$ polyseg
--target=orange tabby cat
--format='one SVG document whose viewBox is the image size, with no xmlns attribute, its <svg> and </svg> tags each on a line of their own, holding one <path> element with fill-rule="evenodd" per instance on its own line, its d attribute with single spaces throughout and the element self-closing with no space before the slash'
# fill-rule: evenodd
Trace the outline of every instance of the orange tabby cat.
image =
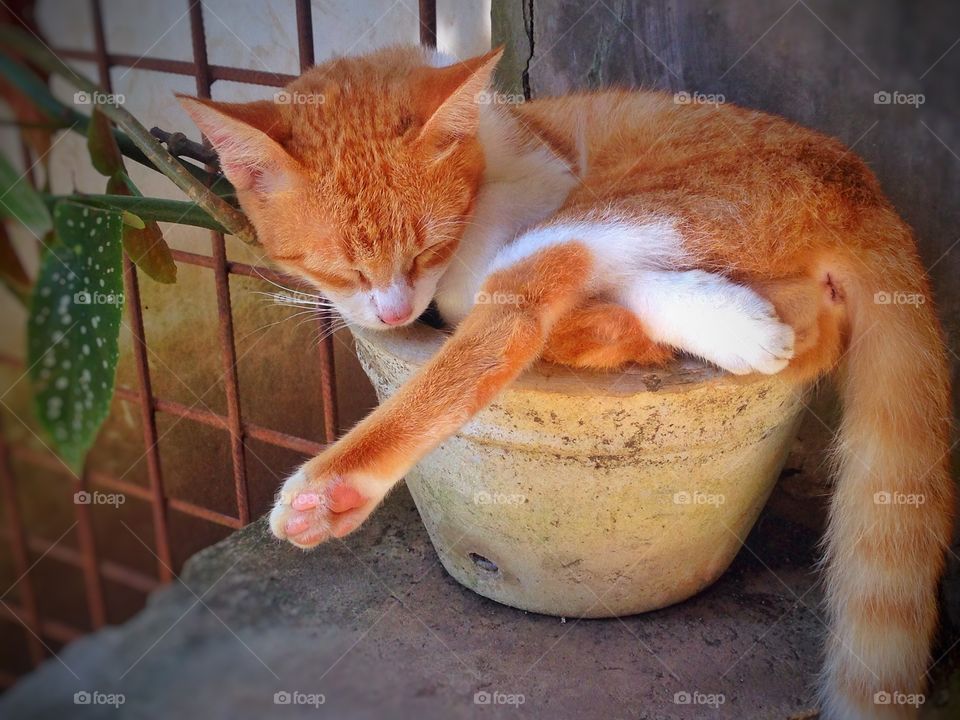
<svg viewBox="0 0 960 720">
<path fill-rule="evenodd" d="M 736 373 L 787 371 L 801 383 L 838 370 L 845 412 L 837 441 L 838 473 L 825 546 L 829 632 L 821 691 L 826 718 L 911 718 L 916 708 L 875 702 L 877 693 L 920 693 L 937 618 L 936 591 L 952 523 L 953 486 L 946 467 L 950 421 L 948 374 L 941 334 L 910 230 L 897 215 L 865 165 L 837 142 L 774 117 L 729 106 L 678 105 L 662 93 L 613 91 L 546 99 L 513 107 L 493 101 L 488 89 L 499 51 L 461 63 L 419 48 L 391 48 L 364 57 L 333 60 L 304 74 L 287 88 L 293 102 L 232 104 L 185 98 L 180 101 L 213 144 L 266 250 L 280 265 L 314 282 L 350 322 L 380 329 L 413 322 L 432 299 L 457 332 L 419 373 L 346 436 L 287 480 L 270 520 L 273 533 L 304 549 L 355 530 L 415 463 L 458 429 L 536 358 L 585 367 L 614 368 L 626 362 L 661 363 L 679 348 Z M 900 497 L 922 497 L 920 503 L 899 504 Z"/>
</svg>

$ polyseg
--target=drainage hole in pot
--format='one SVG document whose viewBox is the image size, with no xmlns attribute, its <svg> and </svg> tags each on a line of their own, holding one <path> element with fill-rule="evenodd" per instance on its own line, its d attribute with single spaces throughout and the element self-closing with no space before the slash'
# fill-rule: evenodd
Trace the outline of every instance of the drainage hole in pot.
<svg viewBox="0 0 960 720">
<path fill-rule="evenodd" d="M 497 564 L 485 557 L 476 553 L 471 553 L 468 554 L 470 558 L 477 567 L 487 572 L 494 573 L 499 571 Z"/>
</svg>

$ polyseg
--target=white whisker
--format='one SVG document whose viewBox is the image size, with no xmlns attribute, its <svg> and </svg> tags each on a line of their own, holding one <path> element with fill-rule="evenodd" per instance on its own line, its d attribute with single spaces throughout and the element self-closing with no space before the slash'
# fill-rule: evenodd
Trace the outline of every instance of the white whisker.
<svg viewBox="0 0 960 720">
<path fill-rule="evenodd" d="M 334 307 L 333 303 L 325 297 L 293 292 L 288 294 L 258 291 L 254 291 L 254 294 L 261 295 L 271 299 L 277 304 L 291 306 Z"/>
<path fill-rule="evenodd" d="M 238 343 L 255 334 L 262 332 L 282 323 L 293 319 L 299 316 L 310 314 L 312 316 L 316 313 L 312 310 L 303 310 L 299 312 L 268 323 L 249 332 L 240 337 L 237 341 Z"/>
</svg>

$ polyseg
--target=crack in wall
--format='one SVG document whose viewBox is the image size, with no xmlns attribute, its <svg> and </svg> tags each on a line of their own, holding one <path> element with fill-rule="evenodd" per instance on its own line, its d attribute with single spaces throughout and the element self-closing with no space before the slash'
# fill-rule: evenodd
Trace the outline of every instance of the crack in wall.
<svg viewBox="0 0 960 720">
<path fill-rule="evenodd" d="M 532 94 L 530 84 L 530 71 L 531 65 L 534 55 L 534 8 L 535 0 L 525 0 L 524 11 L 524 28 L 526 32 L 528 41 L 529 49 L 525 64 L 521 76 L 521 80 L 523 93 L 526 100 L 532 99 Z"/>
</svg>

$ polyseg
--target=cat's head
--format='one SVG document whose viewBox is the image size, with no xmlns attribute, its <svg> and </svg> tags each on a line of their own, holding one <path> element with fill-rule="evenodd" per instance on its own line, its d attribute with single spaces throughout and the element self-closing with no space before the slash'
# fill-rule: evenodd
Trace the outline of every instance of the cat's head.
<svg viewBox="0 0 960 720">
<path fill-rule="evenodd" d="M 500 51 L 437 68 L 433 53 L 419 48 L 389 48 L 363 57 L 337 59 L 313 68 L 268 101 L 233 104 L 180 96 L 180 102 L 217 151 L 223 172 L 237 190 L 238 199 L 269 256 L 283 268 L 312 282 L 333 302 L 347 321 L 373 329 L 413 322 L 429 304 L 440 276 L 450 261 L 473 207 L 485 164 L 477 136 L 479 116 L 478 100 L 488 88 Z"/>
</svg>

